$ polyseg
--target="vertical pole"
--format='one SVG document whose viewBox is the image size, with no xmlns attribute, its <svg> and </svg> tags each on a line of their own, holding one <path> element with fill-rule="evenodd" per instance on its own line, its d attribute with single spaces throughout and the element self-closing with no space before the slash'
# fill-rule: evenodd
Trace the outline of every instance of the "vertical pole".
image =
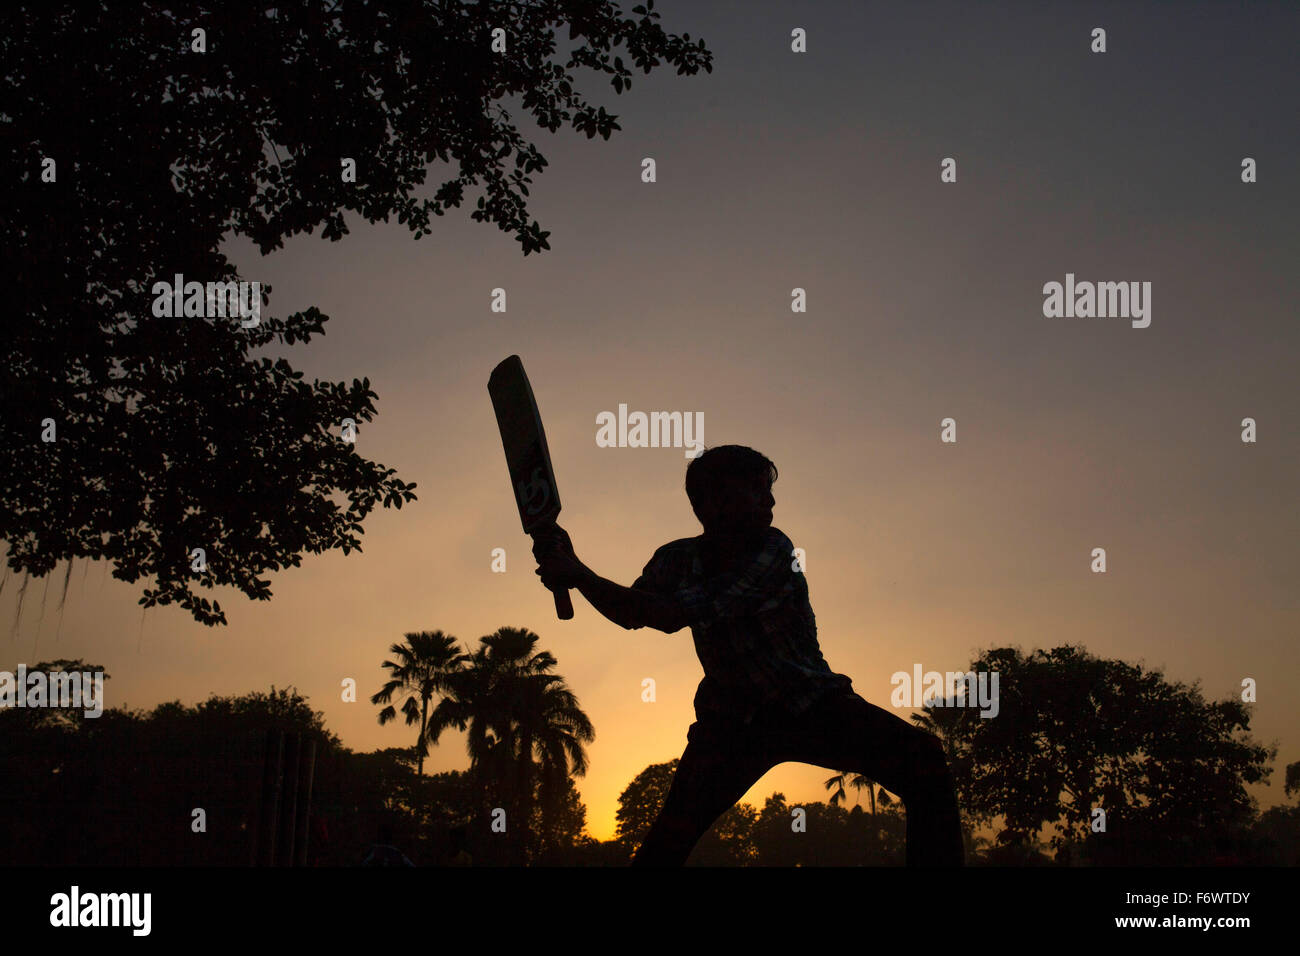
<svg viewBox="0 0 1300 956">
<path fill-rule="evenodd" d="M 279 813 L 280 792 L 283 757 L 283 731 L 269 730 L 266 736 L 262 785 L 257 826 L 253 842 L 253 860 L 255 865 L 274 866 L 276 836 Z"/>
<path fill-rule="evenodd" d="M 289 867 L 295 865 L 294 843 L 297 815 L 298 785 L 299 766 L 301 751 L 301 734 L 296 733 L 288 735 L 286 742 L 286 758 L 284 764 L 284 797 L 279 828 L 277 857 L 278 865 Z"/>
<path fill-rule="evenodd" d="M 295 843 L 295 857 L 294 862 L 296 866 L 306 866 L 312 793 L 314 778 L 314 769 L 316 749 L 314 738 L 304 741 L 299 773 L 299 798 L 297 836 Z"/>
</svg>

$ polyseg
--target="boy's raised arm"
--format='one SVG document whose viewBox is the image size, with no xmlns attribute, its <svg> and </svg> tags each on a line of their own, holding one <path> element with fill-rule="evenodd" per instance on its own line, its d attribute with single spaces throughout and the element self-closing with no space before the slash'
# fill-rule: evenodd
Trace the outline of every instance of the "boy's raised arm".
<svg viewBox="0 0 1300 956">
<path fill-rule="evenodd" d="M 575 588 L 607 619 L 627 629 L 634 629 L 648 626 L 666 633 L 673 633 L 687 624 L 682 605 L 670 596 L 633 588 L 624 587 L 594 572 L 577 558 L 567 533 L 557 526 L 553 535 L 536 538 L 533 551 L 539 565 L 536 572 L 548 588 L 559 586 Z"/>
<path fill-rule="evenodd" d="M 648 626 L 666 633 L 673 633 L 686 625 L 686 618 L 679 603 L 671 597 L 625 587 L 598 575 L 584 566 L 585 574 L 575 582 L 575 586 L 600 613 L 613 622 L 625 628 L 632 629 Z"/>
</svg>

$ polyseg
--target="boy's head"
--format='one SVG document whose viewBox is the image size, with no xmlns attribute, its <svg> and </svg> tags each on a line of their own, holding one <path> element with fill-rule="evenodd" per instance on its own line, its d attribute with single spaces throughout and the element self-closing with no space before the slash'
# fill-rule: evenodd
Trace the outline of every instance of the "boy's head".
<svg viewBox="0 0 1300 956">
<path fill-rule="evenodd" d="M 777 468 L 768 458 L 751 448 L 737 445 L 726 445 L 707 449 L 689 464 L 686 474 L 686 491 L 694 512 L 707 532 L 746 531 L 770 526 L 774 501 L 770 490 L 777 477 Z"/>
</svg>

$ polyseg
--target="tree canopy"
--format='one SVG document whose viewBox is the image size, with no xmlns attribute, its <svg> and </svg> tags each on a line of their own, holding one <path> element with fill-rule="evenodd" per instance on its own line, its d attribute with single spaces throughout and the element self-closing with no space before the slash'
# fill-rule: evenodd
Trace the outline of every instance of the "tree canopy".
<svg viewBox="0 0 1300 956">
<path fill-rule="evenodd" d="M 270 599 L 268 572 L 299 564 L 304 553 L 359 550 L 363 521 L 377 505 L 399 507 L 416 496 L 394 469 L 364 458 L 344 436 L 349 419 L 358 428 L 377 414 L 370 380 L 308 381 L 276 352 L 323 334 L 327 316 L 314 307 L 285 316 L 155 315 L 156 282 L 246 282 L 219 248 L 227 237 L 247 237 L 265 254 L 304 231 L 336 241 L 347 233 L 344 213 L 406 224 L 418 239 L 472 187 L 483 190 L 470 217 L 514 233 L 525 255 L 549 248 L 546 233 L 527 211 L 528 182 L 547 162 L 495 101 L 518 94 L 539 125 L 553 133 L 566 123 L 589 138 L 619 129 L 616 116 L 584 99 L 571 71 L 580 66 L 608 76 L 616 94 L 631 86 L 631 64 L 646 73 L 666 62 L 685 75 L 712 68 L 704 42 L 663 32 L 651 0 L 627 17 L 605 0 L 482 3 L 343 0 L 214 5 L 169 1 L 127 5 L 56 3 L 8 5 L 0 15 L 0 162 L 7 187 L 0 191 L 0 280 L 11 295 L 11 318 L 0 325 L 0 413 L 8 438 L 0 447 L 0 531 L 11 570 L 41 577 L 72 558 L 111 560 L 117 579 L 145 582 L 142 605 L 178 604 L 206 625 L 226 623 L 224 610 L 194 589 L 233 586 L 252 599 Z M 430 196 L 419 194 L 435 161 L 456 168 Z M 561 64 L 553 28 L 566 24 L 575 46 Z M 340 172 L 345 159 L 356 161 L 355 182 Z M 271 288 L 262 285 L 256 307 L 270 306 Z"/>
<path fill-rule="evenodd" d="M 930 706 L 916 722 L 942 738 L 957 782 L 960 805 L 972 821 L 987 822 L 1002 818 L 1001 844 L 1025 844 L 1047 825 L 1057 831 L 1048 843 L 1056 851 L 1070 844 L 1086 844 L 1091 855 L 1108 860 L 1191 862 L 1167 857 L 1178 852 L 1173 843 L 1200 834 L 1226 834 L 1251 822 L 1257 809 L 1245 786 L 1266 779 L 1277 750 L 1254 743 L 1248 735 L 1251 712 L 1240 700 L 1206 701 L 1197 686 L 1167 680 L 1161 673 L 1119 660 L 1096 658 L 1081 647 L 1065 646 L 1026 654 L 1009 647 L 986 652 L 969 670 L 1000 674 L 999 712 L 996 719 L 983 719 L 973 708 Z M 1093 831 L 1094 810 L 1105 811 L 1106 830 Z"/>
</svg>

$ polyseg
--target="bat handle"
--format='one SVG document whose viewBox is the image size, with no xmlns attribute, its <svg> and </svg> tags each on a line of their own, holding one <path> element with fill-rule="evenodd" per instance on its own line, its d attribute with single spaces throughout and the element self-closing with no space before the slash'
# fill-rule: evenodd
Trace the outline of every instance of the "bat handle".
<svg viewBox="0 0 1300 956">
<path fill-rule="evenodd" d="M 571 620 L 574 616 L 574 611 L 568 589 L 558 589 L 553 592 L 557 615 L 560 620 Z"/>
</svg>

